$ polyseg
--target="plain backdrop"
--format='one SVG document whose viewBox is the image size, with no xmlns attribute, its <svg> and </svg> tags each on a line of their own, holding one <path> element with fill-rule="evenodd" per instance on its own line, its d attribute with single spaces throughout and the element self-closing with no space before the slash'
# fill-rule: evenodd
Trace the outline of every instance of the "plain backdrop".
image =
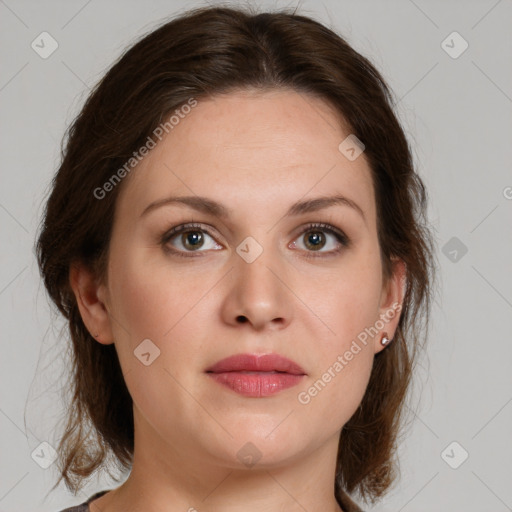
<svg viewBox="0 0 512 512">
<path fill-rule="evenodd" d="M 512 509 L 512 235 L 512 30 L 512 0 L 448 1 L 405 0 L 383 1 L 306 1 L 300 2 L 252 2 L 264 10 L 298 6 L 299 13 L 314 17 L 339 33 L 381 70 L 399 100 L 397 111 L 411 143 L 417 167 L 429 190 L 429 217 L 436 236 L 440 286 L 434 305 L 427 356 L 416 371 L 414 423 L 400 444 L 401 478 L 392 490 L 372 511 L 503 512 Z M 64 411 L 60 398 L 66 371 L 66 338 L 62 320 L 52 313 L 37 268 L 33 246 L 50 180 L 59 164 L 61 138 L 92 87 L 125 48 L 167 18 L 206 3 L 170 0 L 122 1 L 107 0 L 27 1 L 1 0 L 0 7 L 1 69 L 0 73 L 1 152 L 0 224 L 1 228 L 0 301 L 1 335 L 0 376 L 0 511 L 56 511 L 83 501 L 95 491 L 116 486 L 105 474 L 93 479 L 80 495 L 72 497 L 62 485 L 49 494 L 56 479 L 55 465 L 42 468 L 36 456 L 55 442 L 55 428 Z M 46 52 L 57 44 L 57 49 L 44 59 L 33 47 L 44 36 Z"/>
</svg>

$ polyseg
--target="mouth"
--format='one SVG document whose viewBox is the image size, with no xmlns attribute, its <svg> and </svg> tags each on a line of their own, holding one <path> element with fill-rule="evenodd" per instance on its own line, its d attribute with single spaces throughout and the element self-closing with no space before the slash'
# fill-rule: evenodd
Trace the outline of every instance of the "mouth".
<svg viewBox="0 0 512 512">
<path fill-rule="evenodd" d="M 216 382 L 243 396 L 252 397 L 264 397 L 273 395 L 283 390 L 297 385 L 306 376 L 306 372 L 295 362 L 276 354 L 238 354 L 222 360 L 206 370 L 206 374 Z"/>
</svg>

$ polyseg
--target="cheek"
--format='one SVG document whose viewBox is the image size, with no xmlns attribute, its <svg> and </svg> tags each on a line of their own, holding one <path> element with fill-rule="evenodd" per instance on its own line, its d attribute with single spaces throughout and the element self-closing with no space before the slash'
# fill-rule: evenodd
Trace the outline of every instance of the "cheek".
<svg viewBox="0 0 512 512">
<path fill-rule="evenodd" d="M 140 341 L 145 338 L 153 338 L 162 341 L 166 334 L 175 326 L 177 322 L 187 314 L 199 299 L 201 290 L 197 286 L 178 272 L 171 271 L 162 257 L 157 266 L 149 254 L 147 258 L 145 251 L 134 251 L 131 256 L 121 259 L 112 258 L 110 287 L 114 308 L 113 313 L 121 326 L 120 335 L 125 337 L 128 333 L 133 342 Z"/>
<path fill-rule="evenodd" d="M 126 384 L 134 402 L 149 422 L 176 428 L 177 418 L 171 414 L 173 409 L 169 404 L 177 405 L 183 412 L 195 406 L 178 382 L 182 383 L 186 389 L 193 390 L 196 383 L 192 381 L 183 362 L 189 360 L 194 353 L 194 335 L 197 324 L 189 313 L 201 309 L 197 304 L 205 292 L 198 282 L 194 288 L 190 280 L 186 281 L 179 273 L 171 272 L 163 266 L 158 268 L 133 258 L 126 258 L 117 265 L 113 257 L 111 276 L 109 280 L 110 290 L 113 297 L 112 325 L 116 347 Z M 144 354 L 149 354 L 145 359 Z"/>
<path fill-rule="evenodd" d="M 357 337 L 359 330 L 356 324 L 356 320 L 352 319 L 351 324 L 344 326 L 335 343 L 326 343 L 317 353 L 317 359 L 318 363 L 310 373 L 307 381 L 298 391 L 296 399 L 308 430 L 313 433 L 321 429 L 328 429 L 333 433 L 339 430 L 350 418 L 356 410 L 364 396 L 372 370 L 374 354 L 373 343 L 360 341 Z"/>
<path fill-rule="evenodd" d="M 118 332 L 123 338 L 127 336 L 135 343 L 145 338 L 159 339 L 163 332 L 171 327 L 172 317 L 169 313 L 177 304 L 168 304 L 168 289 L 172 287 L 172 283 L 167 283 L 157 286 L 155 282 L 147 279 L 147 275 L 139 269 L 134 269 L 128 263 L 118 268 L 112 281 L 111 288 L 114 298 L 114 314 L 120 325 L 116 326 Z M 166 317 L 169 323 L 167 327 L 161 324 Z"/>
<path fill-rule="evenodd" d="M 184 273 L 171 267 L 165 258 L 159 258 L 157 265 L 141 251 L 142 256 L 122 259 L 116 266 L 116 259 L 112 259 L 110 291 L 113 298 L 112 325 L 116 347 L 122 365 L 125 370 L 138 369 L 142 366 L 136 356 L 143 342 L 158 354 L 158 358 L 151 364 L 151 368 L 161 366 L 170 370 L 181 380 L 189 378 L 182 362 L 201 349 L 201 333 L 198 329 L 198 318 L 211 318 L 211 306 L 207 292 L 214 287 L 218 276 L 208 275 L 204 272 Z M 147 343 L 148 338 L 156 347 Z"/>
<path fill-rule="evenodd" d="M 309 424 L 312 431 L 319 427 L 318 423 L 323 421 L 330 425 L 333 432 L 349 420 L 359 405 L 365 393 L 372 369 L 374 354 L 374 341 L 372 328 L 378 319 L 378 310 L 381 289 L 380 285 L 381 275 L 378 267 L 373 260 L 365 262 L 360 260 L 352 265 L 347 265 L 329 280 L 321 281 L 319 285 L 324 291 L 323 300 L 310 294 L 311 305 L 315 301 L 318 316 L 328 328 L 322 330 L 325 334 L 320 336 L 314 350 L 317 363 L 304 386 L 298 391 L 297 402 L 309 413 L 304 415 L 304 420 Z"/>
<path fill-rule="evenodd" d="M 316 305 L 315 310 L 328 328 L 322 331 L 326 333 L 323 337 L 330 352 L 343 350 L 355 338 L 366 329 L 374 325 L 378 317 L 381 288 L 381 273 L 378 263 L 369 258 L 365 260 L 356 256 L 347 261 L 345 265 L 341 265 L 339 270 L 330 276 L 324 277 L 319 276 L 317 281 L 316 292 L 309 291 L 309 303 Z M 323 293 L 318 293 L 319 289 Z"/>
</svg>

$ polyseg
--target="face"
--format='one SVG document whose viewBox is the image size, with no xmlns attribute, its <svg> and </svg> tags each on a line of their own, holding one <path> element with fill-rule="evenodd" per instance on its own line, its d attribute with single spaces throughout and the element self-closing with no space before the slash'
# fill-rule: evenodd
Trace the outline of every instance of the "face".
<svg viewBox="0 0 512 512">
<path fill-rule="evenodd" d="M 133 402 L 137 436 L 160 449 L 186 454 L 187 460 L 218 463 L 239 468 L 251 454 L 262 467 L 271 467 L 310 454 L 335 440 L 362 400 L 383 332 L 393 335 L 399 318 L 396 308 L 402 297 L 398 278 L 384 282 L 376 228 L 376 206 L 370 171 L 364 155 L 349 161 L 337 147 L 351 133 L 343 129 L 335 112 L 324 101 L 291 91 L 255 92 L 245 91 L 200 101 L 127 176 L 117 203 L 108 263 L 108 282 L 98 286 L 99 309 L 80 307 L 87 326 L 99 333 L 100 343 L 114 343 Z M 208 373 L 220 360 L 243 353 L 234 366 Z M 278 361 L 261 357 L 270 354 L 281 356 L 296 364 L 294 375 Z M 335 196 L 345 198 L 337 201 L 312 201 Z"/>
</svg>

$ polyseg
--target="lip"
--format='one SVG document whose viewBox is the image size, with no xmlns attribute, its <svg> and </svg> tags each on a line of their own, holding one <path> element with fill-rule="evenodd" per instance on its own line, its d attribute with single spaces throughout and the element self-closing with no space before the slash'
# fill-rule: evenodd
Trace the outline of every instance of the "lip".
<svg viewBox="0 0 512 512">
<path fill-rule="evenodd" d="M 217 362 L 206 370 L 207 375 L 214 380 L 239 394 L 250 397 L 263 397 L 273 395 L 283 390 L 296 385 L 302 380 L 306 373 L 298 364 L 291 360 L 277 354 L 237 354 Z"/>
</svg>

